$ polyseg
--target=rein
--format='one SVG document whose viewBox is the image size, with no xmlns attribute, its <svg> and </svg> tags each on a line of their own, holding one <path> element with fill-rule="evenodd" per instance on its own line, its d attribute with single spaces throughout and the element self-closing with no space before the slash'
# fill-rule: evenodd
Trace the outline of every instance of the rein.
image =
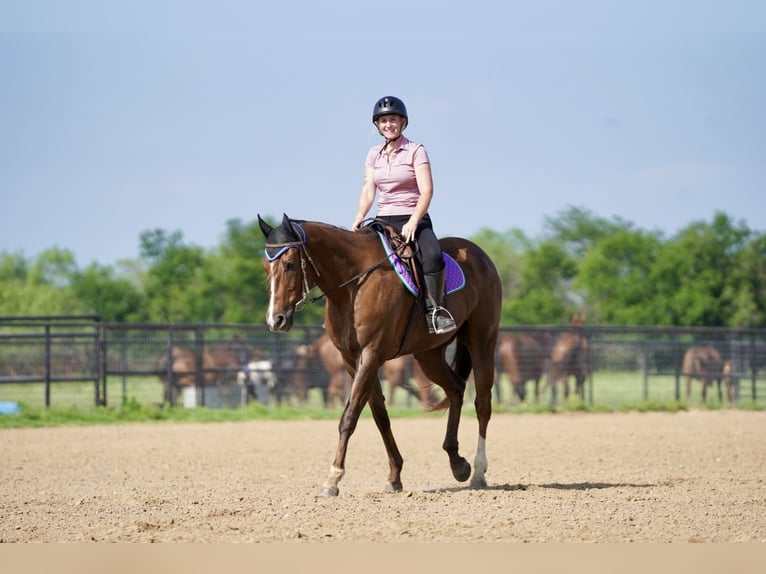
<svg viewBox="0 0 766 574">
<path fill-rule="evenodd" d="M 293 248 L 298 249 L 301 257 L 301 262 L 303 293 L 301 299 L 295 304 L 295 311 L 299 312 L 308 305 L 317 302 L 324 298 L 329 294 L 343 288 L 379 267 L 390 258 L 388 254 L 378 261 L 340 284 L 316 296 L 309 298 L 307 297 L 310 291 L 313 286 L 309 286 L 307 274 L 306 258 L 309 261 L 317 277 L 321 276 L 316 265 L 310 255 L 306 247 L 307 239 L 303 232 L 303 240 L 291 242 L 275 244 L 266 243 L 265 248 L 280 248 L 279 252 L 275 257 L 269 258 L 271 262 L 282 256 L 288 249 Z M 394 252 L 401 257 L 403 257 L 402 252 L 407 247 L 407 243 L 402 243 L 394 248 Z"/>
</svg>

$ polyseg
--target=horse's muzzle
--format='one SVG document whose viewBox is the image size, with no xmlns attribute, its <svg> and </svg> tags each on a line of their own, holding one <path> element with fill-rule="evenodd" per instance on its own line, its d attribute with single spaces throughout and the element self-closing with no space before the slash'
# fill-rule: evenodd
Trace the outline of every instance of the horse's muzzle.
<svg viewBox="0 0 766 574">
<path fill-rule="evenodd" d="M 294 308 L 290 308 L 284 313 L 275 314 L 271 317 L 269 317 L 268 324 L 270 331 L 275 332 L 285 332 L 289 331 L 293 324 Z"/>
</svg>

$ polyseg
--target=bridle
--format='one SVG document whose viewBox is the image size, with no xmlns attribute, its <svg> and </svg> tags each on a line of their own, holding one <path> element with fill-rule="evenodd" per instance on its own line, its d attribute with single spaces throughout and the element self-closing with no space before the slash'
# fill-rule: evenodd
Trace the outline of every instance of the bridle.
<svg viewBox="0 0 766 574">
<path fill-rule="evenodd" d="M 298 250 L 301 264 L 302 280 L 302 297 L 295 305 L 295 311 L 299 312 L 308 305 L 317 302 L 333 292 L 341 289 L 354 282 L 382 265 L 386 261 L 391 259 L 388 253 L 381 259 L 342 283 L 316 296 L 307 297 L 314 285 L 309 285 L 307 270 L 309 262 L 317 278 L 321 275 L 307 248 L 307 237 L 305 231 L 297 223 L 291 222 L 294 230 L 298 231 L 298 236 L 303 238 L 301 240 L 281 243 L 265 243 L 266 257 L 270 264 L 277 260 L 289 250 L 294 248 Z M 402 243 L 393 250 L 401 257 L 400 251 L 407 247 L 407 243 Z M 268 253 L 269 248 L 278 250 L 276 254 L 271 257 Z"/>
</svg>

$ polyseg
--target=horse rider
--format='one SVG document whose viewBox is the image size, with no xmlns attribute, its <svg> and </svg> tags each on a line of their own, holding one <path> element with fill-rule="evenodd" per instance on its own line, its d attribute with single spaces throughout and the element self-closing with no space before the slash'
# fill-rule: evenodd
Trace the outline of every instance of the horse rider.
<svg viewBox="0 0 766 574">
<path fill-rule="evenodd" d="M 448 333 L 456 329 L 454 319 L 445 306 L 445 266 L 440 245 L 434 231 L 428 210 L 433 196 L 433 182 L 429 157 L 424 146 L 405 137 L 402 133 L 408 124 L 408 115 L 404 102 L 397 97 L 387 96 L 376 101 L 371 119 L 384 140 L 383 145 L 373 145 L 366 156 L 364 178 L 352 229 L 356 231 L 362 226 L 366 216 L 378 195 L 376 219 L 387 222 L 407 242 L 414 242 L 417 248 L 416 255 L 423 269 L 426 294 L 426 316 L 429 333 L 436 334 Z"/>
</svg>

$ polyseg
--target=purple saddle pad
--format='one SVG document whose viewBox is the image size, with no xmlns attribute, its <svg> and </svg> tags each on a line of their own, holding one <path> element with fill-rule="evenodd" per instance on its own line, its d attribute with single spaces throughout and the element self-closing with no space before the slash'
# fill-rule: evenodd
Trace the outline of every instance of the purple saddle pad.
<svg viewBox="0 0 766 574">
<path fill-rule="evenodd" d="M 407 289 L 415 296 L 419 295 L 419 290 L 408 267 L 394 251 L 387 236 L 383 233 L 377 232 L 386 253 L 390 261 L 398 276 Z M 449 255 L 443 252 L 442 256 L 445 263 L 445 293 L 448 294 L 455 292 L 465 287 L 465 277 L 461 268 L 455 260 Z"/>
</svg>

